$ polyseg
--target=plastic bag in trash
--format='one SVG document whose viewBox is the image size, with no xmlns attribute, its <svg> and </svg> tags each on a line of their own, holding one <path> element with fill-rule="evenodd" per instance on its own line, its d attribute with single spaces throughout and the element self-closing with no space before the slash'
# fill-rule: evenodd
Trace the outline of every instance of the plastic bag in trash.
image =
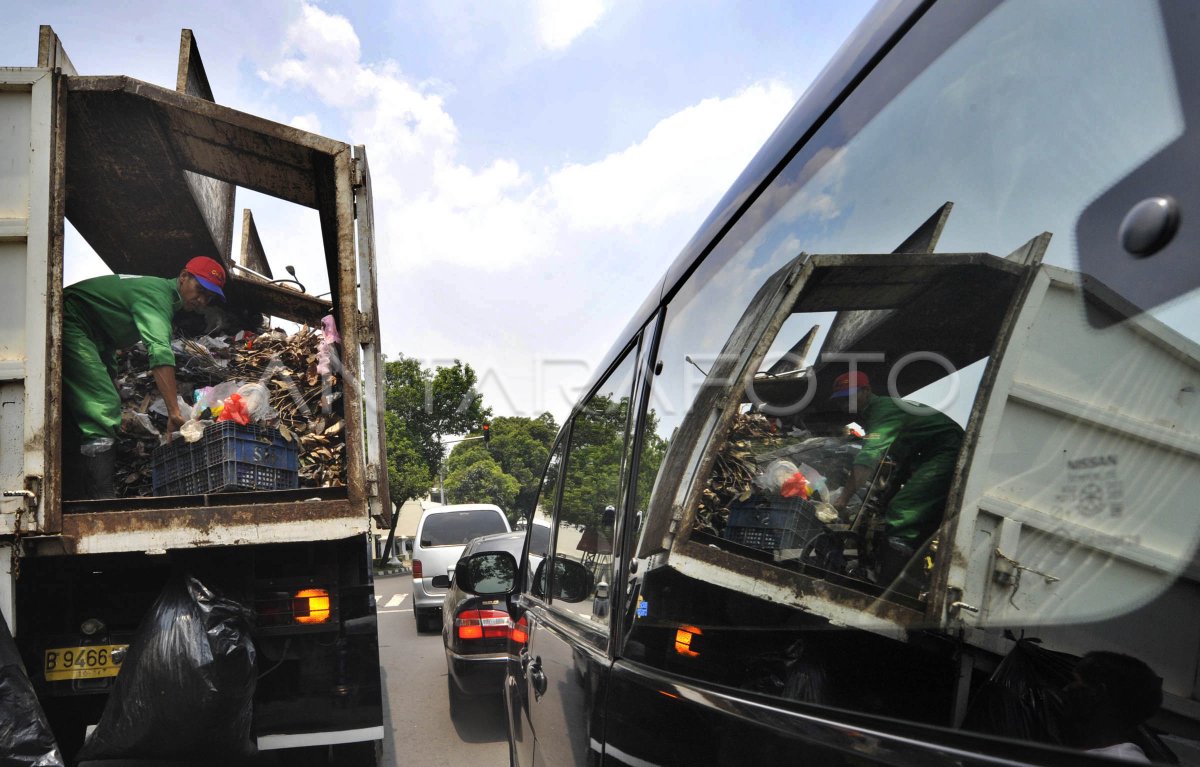
<svg viewBox="0 0 1200 767">
<path fill-rule="evenodd" d="M 241 425 L 245 425 L 249 424 L 251 419 L 244 402 L 239 394 L 235 392 L 226 399 L 220 414 L 217 419 L 219 421 L 232 421 Z"/>
<path fill-rule="evenodd" d="M 1025 740 L 1056 744 L 1066 743 L 1066 732 L 1059 692 L 1071 679 L 1076 660 L 1073 656 L 1043 648 L 1035 640 L 1023 639 L 1018 641 L 977 694 L 969 709 L 963 727 L 970 730 Z"/>
<path fill-rule="evenodd" d="M 336 322 L 332 316 L 328 315 L 322 318 L 323 336 L 318 348 L 318 359 L 317 372 L 321 375 L 331 375 L 337 372 L 336 357 L 337 353 L 335 346 L 341 343 L 341 338 L 336 327 Z"/>
<path fill-rule="evenodd" d="M 778 459 L 770 462 L 754 479 L 754 484 L 767 494 L 779 494 L 785 482 L 799 471 L 796 465 L 790 461 L 782 459 Z"/>
<path fill-rule="evenodd" d="M 179 429 L 179 433 L 186 442 L 191 443 L 197 442 L 202 438 L 205 427 L 205 421 L 192 419 L 194 420 L 189 420 Z"/>
<path fill-rule="evenodd" d="M 63 767 L 65 763 L 34 691 L 4 617 L 0 613 L 0 765 L 28 765 L 32 767 Z"/>
<path fill-rule="evenodd" d="M 163 399 L 159 396 L 150 406 L 150 411 L 158 414 L 165 418 L 169 415 Z M 187 403 L 182 397 L 177 396 L 177 403 L 184 419 L 190 418 L 192 414 L 192 406 Z"/>
<path fill-rule="evenodd" d="M 88 737 L 80 754 L 80 760 L 135 758 L 151 759 L 236 757 L 250 755 L 256 751 L 251 735 L 252 705 L 256 682 L 256 652 L 250 637 L 250 609 L 217 594 L 190 575 L 173 575 L 137 632 L 96 729 Z"/>
<path fill-rule="evenodd" d="M 274 418 L 279 414 L 270 406 L 269 392 L 266 386 L 260 383 L 247 383 L 238 387 L 236 392 L 245 404 L 246 410 L 250 418 L 251 423 L 261 423 Z"/>
<path fill-rule="evenodd" d="M 245 383 L 244 381 L 228 381 L 198 390 L 196 394 L 196 401 L 193 407 L 194 413 L 203 414 L 205 410 L 213 410 L 224 402 L 229 396 L 237 391 L 239 387 Z"/>
</svg>

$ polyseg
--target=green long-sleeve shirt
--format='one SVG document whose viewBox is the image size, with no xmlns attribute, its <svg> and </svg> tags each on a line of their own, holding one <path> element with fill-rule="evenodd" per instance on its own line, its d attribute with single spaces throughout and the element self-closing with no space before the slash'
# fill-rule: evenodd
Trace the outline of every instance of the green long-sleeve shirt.
<svg viewBox="0 0 1200 767">
<path fill-rule="evenodd" d="M 148 276 L 108 275 L 81 281 L 64 289 L 64 309 L 97 344 L 107 350 L 127 348 L 140 340 L 146 345 L 150 367 L 175 364 L 175 358 L 171 345 L 173 315 L 182 308 L 182 299 L 178 291 L 177 280 Z"/>
<path fill-rule="evenodd" d="M 931 407 L 917 403 L 877 395 L 872 396 L 862 414 L 867 435 L 862 449 L 854 461 L 855 465 L 874 467 L 890 449 L 892 458 L 902 461 L 915 454 L 925 455 L 958 450 L 964 434 L 963 429 L 946 415 Z"/>
</svg>

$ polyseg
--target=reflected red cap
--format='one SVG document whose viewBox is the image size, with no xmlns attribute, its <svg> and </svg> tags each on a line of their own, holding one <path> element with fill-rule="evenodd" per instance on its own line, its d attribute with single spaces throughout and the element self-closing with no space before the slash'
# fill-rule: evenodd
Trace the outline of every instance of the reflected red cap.
<svg viewBox="0 0 1200 767">
<path fill-rule="evenodd" d="M 860 371 L 852 373 L 846 373 L 841 375 L 835 379 L 831 398 L 849 397 L 850 392 L 865 387 L 870 387 L 870 382 L 868 376 Z"/>
</svg>

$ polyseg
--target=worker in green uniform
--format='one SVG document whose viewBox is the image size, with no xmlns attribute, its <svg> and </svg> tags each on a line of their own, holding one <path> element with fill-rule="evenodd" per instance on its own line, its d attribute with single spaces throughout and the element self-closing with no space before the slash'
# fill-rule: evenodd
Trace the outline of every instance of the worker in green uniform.
<svg viewBox="0 0 1200 767">
<path fill-rule="evenodd" d="M 850 479 L 833 503 L 840 512 L 874 473 L 880 461 L 886 456 L 908 470 L 907 480 L 890 501 L 884 514 L 884 533 L 875 550 L 880 583 L 889 583 L 900 573 L 916 551 L 931 537 L 940 524 L 964 433 L 962 428 L 946 415 L 929 406 L 874 394 L 867 376 L 857 371 L 839 376 L 834 383 L 833 400 L 845 399 L 849 412 L 861 418 L 866 435 L 862 449 L 853 462 Z"/>
<path fill-rule="evenodd" d="M 171 346 L 174 314 L 179 310 L 201 312 L 215 296 L 224 300 L 225 270 L 214 259 L 201 256 L 190 260 L 176 278 L 122 275 L 109 275 L 85 280 L 64 289 L 63 353 L 63 380 L 67 411 L 79 433 L 87 498 L 112 498 L 115 466 L 115 432 L 121 421 L 121 401 L 113 381 L 116 371 L 116 351 L 143 341 L 156 384 L 168 412 L 168 437 L 184 423 L 177 399 L 174 353 Z"/>
</svg>

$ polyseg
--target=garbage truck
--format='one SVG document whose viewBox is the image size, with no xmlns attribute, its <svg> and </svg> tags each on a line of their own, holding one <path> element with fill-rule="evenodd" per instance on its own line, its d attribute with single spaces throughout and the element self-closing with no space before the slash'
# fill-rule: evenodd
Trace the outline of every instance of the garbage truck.
<svg viewBox="0 0 1200 767">
<path fill-rule="evenodd" d="M 100 717 L 139 626 L 172 575 L 184 573 L 251 612 L 258 675 L 252 710 L 254 744 L 259 751 L 300 748 L 337 764 L 375 764 L 384 737 L 370 531 L 390 521 L 380 393 L 380 353 L 370 177 L 366 150 L 217 104 L 192 32 L 183 29 L 174 90 L 123 76 L 80 75 L 51 27 L 42 26 L 36 65 L 0 68 L 0 151 L 6 181 L 0 188 L 0 249 L 5 277 L 0 292 L 0 605 L 41 705 L 68 760 Z M 306 357 L 284 373 L 322 380 L 314 397 L 279 379 L 279 360 L 255 332 L 238 332 L 239 351 L 256 350 L 263 373 L 252 380 L 291 397 L 292 429 L 283 424 L 200 471 L 267 473 L 269 482 L 179 482 L 178 472 L 193 469 L 182 454 L 163 458 L 147 449 L 143 470 L 120 476 L 121 498 L 74 498 L 69 491 L 75 448 L 68 447 L 62 369 L 64 264 L 74 257 L 68 222 L 111 272 L 175 278 L 186 259 L 206 254 L 225 266 L 227 311 L 279 347 L 297 335 L 320 337 L 326 370 L 310 374 Z M 242 211 L 240 249 L 234 241 L 235 195 L 240 186 L 306 209 L 318 223 L 311 247 L 328 279 L 329 293 L 314 296 L 288 263 L 289 276 L 277 279 L 250 210 Z M 271 463 L 267 458 L 276 447 L 292 450 L 290 464 Z M 176 339 L 177 360 L 205 348 Z M 152 414 L 129 427 L 154 429 Z M 137 492 L 153 469 L 153 492 Z"/>
</svg>

